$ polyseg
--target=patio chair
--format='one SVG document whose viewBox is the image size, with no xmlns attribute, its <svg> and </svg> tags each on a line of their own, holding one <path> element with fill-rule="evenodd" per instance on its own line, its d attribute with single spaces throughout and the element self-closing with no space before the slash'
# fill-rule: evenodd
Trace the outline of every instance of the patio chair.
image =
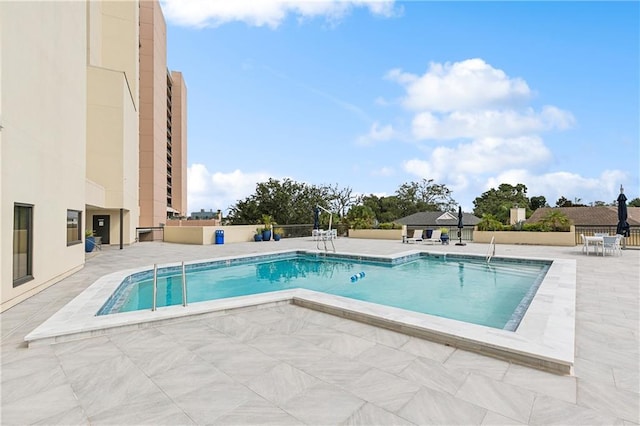
<svg viewBox="0 0 640 426">
<path fill-rule="evenodd" d="M 423 236 L 423 230 L 421 229 L 415 229 L 412 237 L 407 237 L 406 240 L 407 243 L 412 242 L 419 242 L 423 241 L 422 234 Z"/>
<path fill-rule="evenodd" d="M 441 237 L 441 230 L 438 229 L 433 231 L 431 237 L 422 241 L 424 243 L 435 244 L 436 242 L 440 243 L 442 242 Z"/>
<path fill-rule="evenodd" d="M 582 253 L 587 253 L 588 255 L 588 243 L 583 232 L 580 234 L 582 245 Z"/>
<path fill-rule="evenodd" d="M 620 242 L 620 235 L 614 236 L 603 236 L 603 247 L 604 255 L 609 252 L 613 255 L 621 255 Z"/>
</svg>

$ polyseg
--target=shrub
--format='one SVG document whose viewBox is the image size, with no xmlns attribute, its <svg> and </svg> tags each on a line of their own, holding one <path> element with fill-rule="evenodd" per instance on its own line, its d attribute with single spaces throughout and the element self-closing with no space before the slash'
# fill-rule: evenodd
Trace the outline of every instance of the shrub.
<svg viewBox="0 0 640 426">
<path fill-rule="evenodd" d="M 494 216 L 490 214 L 484 214 L 481 220 L 477 225 L 478 231 L 499 231 L 503 230 L 503 224 Z"/>
<path fill-rule="evenodd" d="M 397 223 L 391 222 L 386 222 L 384 223 L 380 223 L 378 227 L 380 229 L 401 229 L 402 227 L 402 225 Z"/>
<path fill-rule="evenodd" d="M 564 213 L 558 210 L 550 210 L 540 221 L 541 224 L 550 231 L 557 231 L 566 232 L 570 231 L 571 221 Z"/>
</svg>

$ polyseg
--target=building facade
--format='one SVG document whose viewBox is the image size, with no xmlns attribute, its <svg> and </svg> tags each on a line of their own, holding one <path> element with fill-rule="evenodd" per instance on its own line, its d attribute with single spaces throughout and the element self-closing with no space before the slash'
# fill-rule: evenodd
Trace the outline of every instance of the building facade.
<svg viewBox="0 0 640 426">
<path fill-rule="evenodd" d="M 0 2 L 0 313 L 82 268 L 85 261 L 84 241 L 86 232 L 101 236 L 103 244 L 124 246 L 135 242 L 141 216 L 141 164 L 140 115 L 142 96 L 140 83 L 142 6 L 156 1 Z M 172 154 L 186 162 L 186 108 L 177 110 L 181 123 L 171 125 L 181 133 L 180 148 L 172 144 Z M 172 173 L 172 195 L 182 197 L 186 192 L 186 179 L 177 180 Z M 179 75 L 180 89 L 174 91 L 186 105 L 186 90 Z M 167 205 L 166 192 L 159 195 L 159 203 Z M 168 103 L 165 67 L 164 104 Z M 165 139 L 165 189 L 167 184 L 166 145 Z M 166 107 L 161 126 L 167 123 Z M 24 25 L 31 21 L 38 25 Z"/>
<path fill-rule="evenodd" d="M 157 1 L 143 1 L 140 5 L 140 140 L 139 176 L 140 227 L 159 227 L 165 224 L 168 216 L 186 216 L 186 87 L 181 73 L 168 71 L 166 49 L 166 26 L 160 5 Z"/>
</svg>

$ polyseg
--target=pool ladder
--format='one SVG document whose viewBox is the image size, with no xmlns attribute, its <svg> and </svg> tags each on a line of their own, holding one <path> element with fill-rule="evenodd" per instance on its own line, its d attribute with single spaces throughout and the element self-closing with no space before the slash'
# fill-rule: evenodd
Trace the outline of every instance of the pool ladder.
<svg viewBox="0 0 640 426">
<path fill-rule="evenodd" d="M 153 273 L 153 294 L 152 307 L 152 311 L 156 311 L 157 309 L 157 264 L 154 264 Z M 187 305 L 187 299 L 186 276 L 184 260 L 181 264 L 182 278 L 182 298 L 183 302 L 182 304 L 185 308 Z"/>
<path fill-rule="evenodd" d="M 336 252 L 335 246 L 333 242 L 334 237 L 334 233 L 335 232 L 330 229 L 328 231 L 324 231 L 324 233 L 321 233 L 317 242 L 317 249 L 321 251 L 321 244 L 319 243 L 323 242 L 324 246 L 324 251 L 328 253 L 327 240 L 331 241 L 330 242 L 334 253 Z"/>
<path fill-rule="evenodd" d="M 487 263 L 490 263 L 492 257 L 495 256 L 495 236 L 492 236 L 492 238 L 489 245 L 489 249 L 486 258 Z"/>
</svg>

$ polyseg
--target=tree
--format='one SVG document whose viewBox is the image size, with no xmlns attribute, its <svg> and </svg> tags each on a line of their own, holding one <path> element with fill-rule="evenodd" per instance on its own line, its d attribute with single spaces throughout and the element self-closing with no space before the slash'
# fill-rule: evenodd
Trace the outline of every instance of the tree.
<svg viewBox="0 0 640 426">
<path fill-rule="evenodd" d="M 568 199 L 563 196 L 561 196 L 556 202 L 556 207 L 586 207 L 586 205 L 582 203 L 581 199 L 577 197 L 575 197 L 573 201 L 568 200 Z"/>
<path fill-rule="evenodd" d="M 563 196 L 561 196 L 556 202 L 556 207 L 572 207 L 573 205 L 573 203 L 569 200 L 567 199 Z"/>
<path fill-rule="evenodd" d="M 475 216 L 482 217 L 488 213 L 502 223 L 508 224 L 510 216 L 510 208 L 517 207 L 525 208 L 527 217 L 531 215 L 530 202 L 526 195 L 527 187 L 523 184 L 518 184 L 514 186 L 504 183 L 496 189 L 491 189 L 485 192 L 474 200 L 474 208 L 473 212 Z"/>
<path fill-rule="evenodd" d="M 451 191 L 443 184 L 434 184 L 432 179 L 424 179 L 420 182 L 412 182 L 401 185 L 396 192 L 401 216 L 405 216 L 422 211 L 454 211 L 457 204 L 451 196 Z"/>
<path fill-rule="evenodd" d="M 369 207 L 360 205 L 361 206 L 355 206 L 350 209 L 346 217 L 348 223 L 350 228 L 355 229 L 368 229 L 373 227 L 376 218 L 374 213 Z"/>
<path fill-rule="evenodd" d="M 398 197 L 394 195 L 393 196 L 379 197 L 371 193 L 370 195 L 362 197 L 361 201 L 362 205 L 370 208 L 379 222 L 384 223 L 391 222 L 403 216 L 399 207 Z"/>
<path fill-rule="evenodd" d="M 329 198 L 327 188 L 295 182 L 289 179 L 281 181 L 271 178 L 266 182 L 256 184 L 256 193 L 230 207 L 228 218 L 232 224 L 256 224 L 261 223 L 262 215 L 271 215 L 275 222 L 280 225 L 309 223 L 313 222 L 314 209 L 317 204 L 329 209 Z"/>
<path fill-rule="evenodd" d="M 628 202 L 628 206 L 633 207 L 640 207 L 640 198 L 637 197 Z"/>
<path fill-rule="evenodd" d="M 571 221 L 564 213 L 558 210 L 552 210 L 547 212 L 545 216 L 540 219 L 540 223 L 546 228 L 550 229 L 552 231 L 567 231 L 570 229 Z"/>
<path fill-rule="evenodd" d="M 533 211 L 537 210 L 539 208 L 549 207 L 544 196 L 534 196 L 530 198 L 529 208 Z"/>
<path fill-rule="evenodd" d="M 326 188 L 328 192 L 329 202 L 331 206 L 330 210 L 338 213 L 339 217 L 343 219 L 350 207 L 358 203 L 359 197 L 352 195 L 352 190 L 349 186 L 342 189 L 340 189 L 336 183 L 335 187 L 331 186 L 327 186 Z"/>
</svg>

